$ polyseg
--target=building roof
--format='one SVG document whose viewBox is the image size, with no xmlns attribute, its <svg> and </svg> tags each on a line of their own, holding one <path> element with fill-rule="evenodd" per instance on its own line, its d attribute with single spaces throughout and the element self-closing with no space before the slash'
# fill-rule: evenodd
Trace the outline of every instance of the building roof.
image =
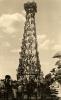
<svg viewBox="0 0 61 100">
<path fill-rule="evenodd" d="M 61 58 L 61 52 L 59 52 L 57 53 L 52 57 L 55 58 Z"/>
</svg>

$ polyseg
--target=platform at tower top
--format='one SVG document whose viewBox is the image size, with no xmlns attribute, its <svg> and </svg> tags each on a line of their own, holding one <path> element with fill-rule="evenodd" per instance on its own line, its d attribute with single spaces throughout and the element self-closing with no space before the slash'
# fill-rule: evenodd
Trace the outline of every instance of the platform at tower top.
<svg viewBox="0 0 61 100">
<path fill-rule="evenodd" d="M 28 2 L 24 4 L 24 8 L 26 12 L 37 12 L 37 6 L 35 2 Z"/>
</svg>

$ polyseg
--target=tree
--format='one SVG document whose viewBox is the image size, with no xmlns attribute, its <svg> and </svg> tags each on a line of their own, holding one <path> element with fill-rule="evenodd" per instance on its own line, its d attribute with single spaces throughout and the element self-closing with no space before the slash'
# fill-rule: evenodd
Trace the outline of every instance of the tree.
<svg viewBox="0 0 61 100">
<path fill-rule="evenodd" d="M 53 57 L 53 58 L 57 58 L 58 59 L 56 63 L 55 64 L 57 67 L 56 72 L 55 70 L 56 75 L 55 73 L 55 78 L 61 85 L 61 52 L 56 53 Z"/>
<path fill-rule="evenodd" d="M 42 91 L 42 99 L 40 100 L 58 100 L 57 93 L 58 93 L 56 89 L 50 86 L 53 84 L 54 80 L 51 75 L 51 73 L 50 73 L 45 76 L 45 80 L 43 84 L 41 85 Z"/>
</svg>

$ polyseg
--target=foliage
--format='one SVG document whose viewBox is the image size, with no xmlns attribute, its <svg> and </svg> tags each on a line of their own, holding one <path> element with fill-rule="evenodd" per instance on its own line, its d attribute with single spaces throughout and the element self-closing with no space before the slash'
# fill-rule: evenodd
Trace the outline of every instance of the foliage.
<svg viewBox="0 0 61 100">
<path fill-rule="evenodd" d="M 45 80 L 43 84 L 42 89 L 43 90 L 42 93 L 42 100 L 58 100 L 59 99 L 57 95 L 58 93 L 58 91 L 54 88 L 50 86 L 52 85 L 54 81 L 54 77 L 53 79 L 50 72 L 49 75 L 48 73 L 45 77 Z"/>
</svg>

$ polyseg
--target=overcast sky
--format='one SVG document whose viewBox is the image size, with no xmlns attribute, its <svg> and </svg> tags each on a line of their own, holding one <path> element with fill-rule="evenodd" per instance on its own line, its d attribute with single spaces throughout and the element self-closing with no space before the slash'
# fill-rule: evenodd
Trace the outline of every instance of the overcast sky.
<svg viewBox="0 0 61 100">
<path fill-rule="evenodd" d="M 23 7 L 25 2 L 30 1 L 32 0 L 0 0 L 0 78 L 5 78 L 3 77 L 7 74 L 10 74 L 14 80 L 16 77 L 16 73 L 17 75 L 16 69 L 18 68 L 19 60 L 19 52 L 21 48 L 22 37 L 24 32 L 24 28 L 25 16 L 24 7 Z M 33 0 L 36 1 L 37 5 L 36 22 L 36 27 L 38 42 L 38 47 L 40 62 L 42 67 L 41 67 L 43 72 L 45 73 L 43 74 L 46 74 L 54 67 L 55 61 L 52 57 L 56 52 L 61 51 L 61 0 Z"/>
</svg>

